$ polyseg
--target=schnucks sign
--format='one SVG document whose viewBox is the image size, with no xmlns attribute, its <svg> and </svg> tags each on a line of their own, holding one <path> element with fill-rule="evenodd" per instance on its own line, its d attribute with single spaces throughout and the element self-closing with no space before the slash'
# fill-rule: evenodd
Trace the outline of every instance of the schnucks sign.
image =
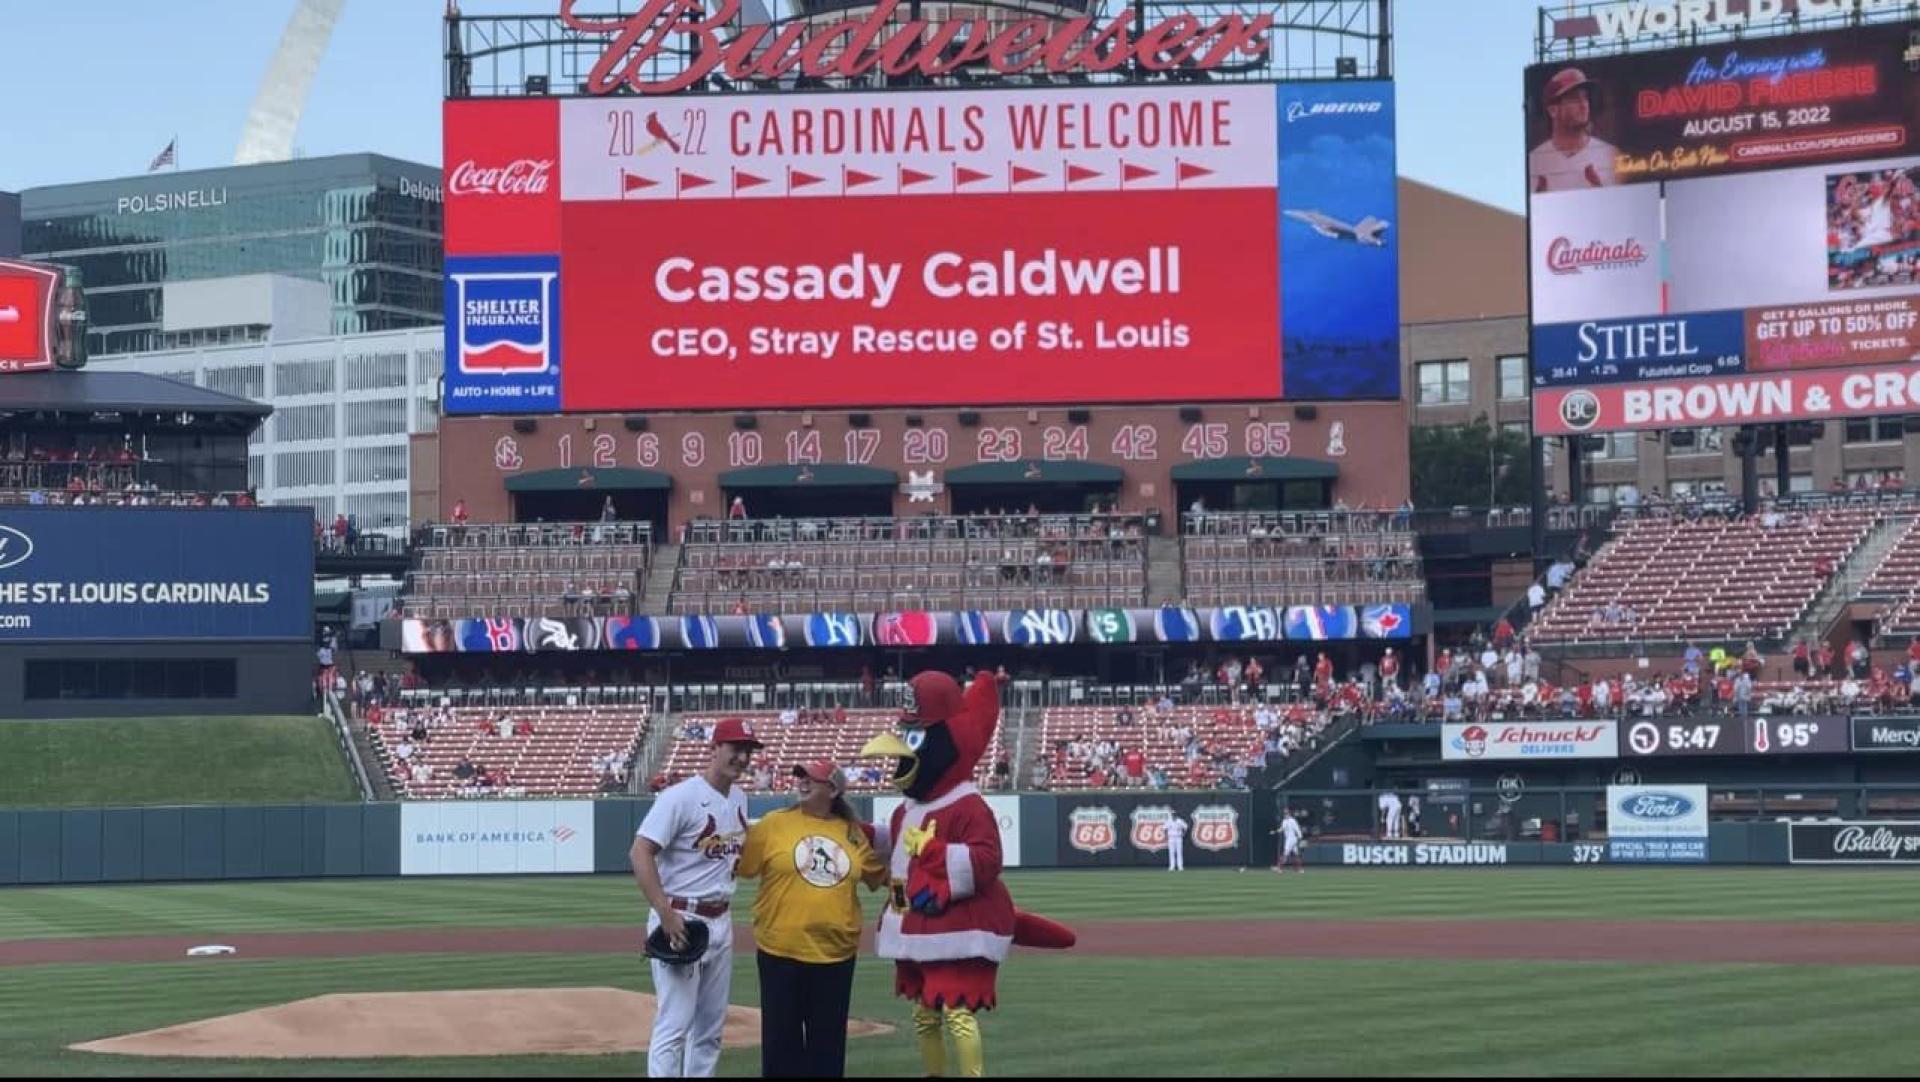
<svg viewBox="0 0 1920 1082">
<path fill-rule="evenodd" d="M 1580 722 L 1496 722 L 1443 725 L 1442 740 L 1443 761 L 1508 761 L 1574 759 L 1610 759 L 1618 757 L 1616 723 L 1612 721 Z"/>
<path fill-rule="evenodd" d="M 607 49 L 589 71 L 586 88 L 597 96 L 625 91 L 663 95 L 690 87 L 715 74 L 736 80 L 773 80 L 797 76 L 856 79 L 876 70 L 890 77 L 948 75 L 963 66 L 981 63 L 1003 75 L 1039 70 L 1054 74 L 1110 72 L 1136 64 L 1145 70 L 1208 69 L 1263 57 L 1269 48 L 1264 36 L 1275 28 L 1274 15 L 1227 15 L 1208 23 L 1183 12 L 1134 34 L 1131 8 L 1101 24 L 1093 17 L 1062 19 L 1038 16 L 1011 21 L 998 30 L 985 18 L 895 20 L 899 0 L 882 0 L 863 16 L 834 23 L 791 22 L 778 28 L 764 23 L 725 33 L 740 17 L 740 0 L 722 0 L 710 8 L 700 0 L 650 0 L 634 15 L 605 19 L 575 14 L 580 0 L 562 0 L 560 19 L 572 31 L 609 38 Z M 643 78 L 650 62 L 663 54 L 687 57 L 685 64 L 656 81 Z"/>
</svg>

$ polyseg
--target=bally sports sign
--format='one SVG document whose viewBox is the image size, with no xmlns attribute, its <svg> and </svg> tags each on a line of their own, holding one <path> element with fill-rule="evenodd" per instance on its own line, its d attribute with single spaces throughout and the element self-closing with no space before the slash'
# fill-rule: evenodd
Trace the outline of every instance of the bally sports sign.
<svg viewBox="0 0 1920 1082">
<path fill-rule="evenodd" d="M 1557 759 L 1610 759 L 1618 757 L 1617 723 L 1610 721 L 1588 722 L 1504 722 L 1444 724 L 1442 735 L 1442 754 L 1445 761 L 1501 761 Z"/>
</svg>

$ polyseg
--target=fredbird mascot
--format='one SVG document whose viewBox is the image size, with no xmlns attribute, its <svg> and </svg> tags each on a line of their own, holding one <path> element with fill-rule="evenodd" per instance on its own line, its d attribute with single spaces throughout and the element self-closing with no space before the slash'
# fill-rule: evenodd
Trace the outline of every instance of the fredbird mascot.
<svg viewBox="0 0 1920 1082">
<path fill-rule="evenodd" d="M 970 779 L 991 743 L 999 715 L 998 689 L 992 674 L 981 672 L 965 691 L 945 672 L 924 672 L 911 679 L 898 732 L 881 733 L 864 748 L 862 755 L 896 758 L 892 782 L 905 796 L 877 847 L 888 854 L 892 889 L 877 930 L 877 954 L 896 962 L 896 994 L 914 1002 L 913 1029 L 929 1076 L 947 1075 L 946 1041 L 952 1040 L 958 1076 L 983 1077 L 984 1058 L 977 1012 L 994 1008 L 996 972 L 1014 945 L 1063 950 L 1074 945 L 1075 933 L 1060 924 L 1016 910 L 1001 877 L 1002 855 L 997 818 Z"/>
</svg>

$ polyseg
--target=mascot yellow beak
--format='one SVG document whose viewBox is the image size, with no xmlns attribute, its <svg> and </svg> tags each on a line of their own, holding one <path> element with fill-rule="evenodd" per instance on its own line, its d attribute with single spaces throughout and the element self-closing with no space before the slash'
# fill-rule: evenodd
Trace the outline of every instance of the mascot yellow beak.
<svg viewBox="0 0 1920 1082">
<path fill-rule="evenodd" d="M 904 791 L 912 785 L 919 771 L 919 760 L 917 754 L 897 732 L 887 731 L 874 736 L 861 750 L 860 757 L 884 757 L 896 759 L 897 763 L 891 782 L 895 788 Z"/>
</svg>

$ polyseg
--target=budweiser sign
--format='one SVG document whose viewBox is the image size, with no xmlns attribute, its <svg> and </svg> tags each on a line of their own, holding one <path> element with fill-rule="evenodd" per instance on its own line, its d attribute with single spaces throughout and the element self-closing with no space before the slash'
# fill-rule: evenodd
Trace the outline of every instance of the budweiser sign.
<svg viewBox="0 0 1920 1082">
<path fill-rule="evenodd" d="M 1055 74 L 1112 72 L 1137 65 L 1145 70 L 1210 69 L 1234 59 L 1247 60 L 1265 57 L 1275 17 L 1230 14 L 1208 23 L 1181 13 L 1134 34 L 1130 10 L 1102 24 L 1088 16 L 1065 19 L 1030 17 L 995 23 L 983 18 L 894 20 L 899 0 L 881 0 L 861 17 L 835 22 L 744 25 L 727 35 L 738 20 L 740 0 L 677 0 L 648 0 L 636 14 L 610 20 L 575 14 L 579 0 L 562 0 L 560 17 L 564 25 L 583 36 L 608 38 L 606 49 L 588 73 L 587 90 L 596 96 L 625 89 L 645 95 L 680 91 L 716 74 L 735 80 L 773 80 L 791 76 L 857 78 L 877 69 L 888 76 L 945 76 L 962 67 L 979 64 L 1005 75 L 1037 70 Z"/>
<path fill-rule="evenodd" d="M 1578 274 L 1588 270 L 1618 269 L 1642 265 L 1649 259 L 1646 249 L 1636 240 L 1631 238 L 1617 243 L 1593 241 L 1580 248 L 1567 237 L 1557 237 L 1549 246 L 1547 261 L 1549 270 L 1558 275 Z"/>
<path fill-rule="evenodd" d="M 447 182 L 448 194 L 458 196 L 490 195 L 499 196 L 531 196 L 544 195 L 548 189 L 553 170 L 553 160 L 522 158 L 498 167 L 481 167 L 469 158 L 452 169 Z"/>
</svg>

